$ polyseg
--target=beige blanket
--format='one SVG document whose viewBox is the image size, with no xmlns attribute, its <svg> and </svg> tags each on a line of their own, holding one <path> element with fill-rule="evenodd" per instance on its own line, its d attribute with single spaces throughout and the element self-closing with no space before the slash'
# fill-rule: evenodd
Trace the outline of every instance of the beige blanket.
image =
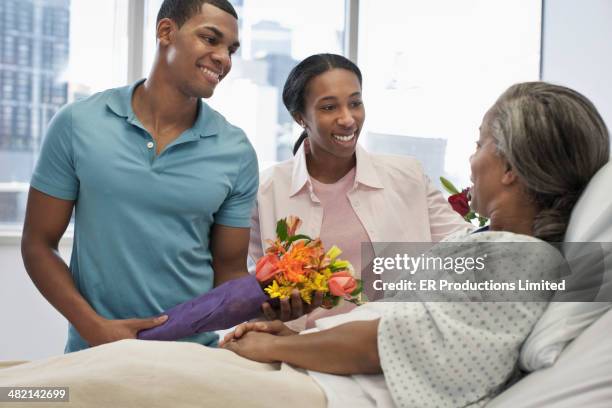
<svg viewBox="0 0 612 408">
<path fill-rule="evenodd" d="M 0 386 L 30 386 L 69 387 L 70 402 L 34 404 L 43 407 L 144 407 L 148 408 L 163 407 L 268 407 L 279 405 L 294 408 L 306 407 L 311 408 L 326 407 L 325 395 L 310 377 L 286 365 L 260 364 L 240 357 L 226 350 L 209 348 L 191 343 L 125 340 L 78 352 L 27 363 L 5 363 L 0 366 Z M 11 407 L 22 408 L 30 405 L 22 403 L 0 403 L 0 407 Z"/>
</svg>

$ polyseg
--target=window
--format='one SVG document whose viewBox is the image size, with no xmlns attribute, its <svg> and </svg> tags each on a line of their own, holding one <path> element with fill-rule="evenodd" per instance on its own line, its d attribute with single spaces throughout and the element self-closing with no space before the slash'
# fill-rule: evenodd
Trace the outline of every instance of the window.
<svg viewBox="0 0 612 408">
<path fill-rule="evenodd" d="M 0 5 L 0 37 L 0 88 L 2 92 L 0 98 L 0 228 L 5 229 L 13 227 L 19 229 L 24 217 L 26 196 L 31 175 L 48 122 L 62 105 L 106 88 L 125 84 L 127 52 L 126 44 L 127 22 L 127 0 L 109 0 L 93 3 L 89 0 L 1 0 Z"/>
<path fill-rule="evenodd" d="M 463 188 L 469 185 L 469 157 L 473 151 L 482 117 L 498 96 L 508 87 L 517 82 L 539 79 L 540 59 L 541 2 L 529 0 L 440 0 L 422 1 L 362 0 L 360 4 L 359 37 L 359 64 L 364 76 L 364 99 L 367 111 L 366 132 L 362 141 L 370 151 L 413 155 L 420 159 L 426 172 L 435 183 L 441 175 L 446 176 Z"/>
<path fill-rule="evenodd" d="M 427 172 L 434 181 L 444 174 L 461 186 L 468 185 L 468 163 L 482 115 L 500 93 L 512 83 L 539 79 L 541 2 L 529 0 L 434 0 L 430 1 L 354 0 L 312 0 L 307 2 L 280 0 L 231 0 L 239 15 L 241 48 L 234 58 L 233 69 L 208 102 L 231 122 L 243 128 L 255 147 L 262 167 L 288 158 L 299 130 L 282 104 L 282 87 L 289 71 L 298 61 L 314 53 L 329 52 L 344 54 L 346 3 L 359 4 L 358 62 L 364 74 L 364 98 L 368 114 L 361 142 L 372 151 L 414 155 L 422 161 Z M 0 168 L 0 229 L 12 227 L 18 230 L 23 220 L 28 185 L 48 121 L 62 105 L 101 90 L 127 84 L 130 70 L 127 49 L 129 43 L 137 50 L 143 49 L 142 76 L 147 76 L 155 51 L 155 18 L 162 0 L 109 0 L 93 3 L 89 0 L 1 0 L 0 5 Z M 128 36 L 128 26 L 143 31 L 144 47 Z M 144 26 L 128 13 L 129 4 L 144 12 Z"/>
</svg>

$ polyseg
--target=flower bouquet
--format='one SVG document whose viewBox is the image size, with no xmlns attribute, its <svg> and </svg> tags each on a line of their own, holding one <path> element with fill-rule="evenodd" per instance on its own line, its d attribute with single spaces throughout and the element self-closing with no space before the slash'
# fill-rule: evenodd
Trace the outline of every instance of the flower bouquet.
<svg viewBox="0 0 612 408">
<path fill-rule="evenodd" d="M 472 210 L 470 204 L 471 198 L 469 193 L 470 189 L 468 188 L 464 189 L 460 192 L 449 180 L 443 177 L 440 177 L 441 183 L 446 190 L 450 194 L 448 201 L 453 209 L 463 217 L 467 221 L 471 223 L 475 220 L 477 221 L 479 227 L 485 226 L 488 221 L 488 218 L 479 215 Z"/>
<path fill-rule="evenodd" d="M 226 329 L 248 320 L 259 317 L 262 303 L 272 300 L 289 298 L 294 289 L 299 290 L 302 299 L 310 305 L 315 291 L 324 292 L 323 307 L 330 308 L 338 304 L 341 298 L 356 303 L 360 302 L 362 283 L 353 277 L 352 267 L 349 262 L 338 258 L 341 252 L 335 245 L 326 253 L 319 239 L 313 240 L 307 236 L 294 234 L 301 223 L 297 217 L 288 217 L 277 222 L 277 239 L 270 242 L 270 246 L 257 264 L 256 276 L 250 275 L 228 281 L 197 297 L 172 307 L 164 312 L 169 317 L 163 325 L 138 332 L 138 338 L 145 340 L 177 340 L 214 330 Z"/>
<path fill-rule="evenodd" d="M 277 236 L 275 240 L 267 240 L 268 247 L 263 257 L 258 260 L 256 267 L 256 279 L 265 286 L 264 290 L 271 299 L 284 299 L 289 298 L 294 290 L 298 290 L 303 301 L 307 304 L 311 304 L 315 291 L 324 293 L 322 307 L 330 308 L 338 304 L 341 299 L 357 304 L 361 303 L 362 281 L 354 277 L 352 265 L 347 261 L 338 258 L 342 251 L 334 245 L 326 252 L 320 239 L 314 239 L 302 234 L 295 234 L 301 224 L 301 220 L 293 215 L 278 221 L 276 231 Z"/>
</svg>

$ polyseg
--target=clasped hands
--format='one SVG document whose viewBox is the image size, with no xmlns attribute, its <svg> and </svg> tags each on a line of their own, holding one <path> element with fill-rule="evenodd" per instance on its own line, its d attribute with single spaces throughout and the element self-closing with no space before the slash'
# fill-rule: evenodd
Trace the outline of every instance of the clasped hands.
<svg viewBox="0 0 612 408">
<path fill-rule="evenodd" d="M 263 363 L 272 363 L 280 361 L 275 356 L 275 351 L 277 351 L 278 341 L 283 337 L 298 335 L 298 332 L 292 330 L 279 320 L 273 321 L 264 321 L 243 323 L 237 326 L 234 331 L 228 334 L 220 341 L 219 346 L 229 350 L 241 356 L 251 360 Z"/>
<path fill-rule="evenodd" d="M 324 293 L 319 291 L 315 293 L 310 304 L 306 304 L 302 299 L 298 290 L 294 290 L 289 299 L 281 299 L 278 308 L 273 308 L 269 302 L 265 302 L 262 306 L 263 315 L 270 321 L 249 322 L 238 325 L 233 332 L 229 333 L 220 341 L 219 346 L 251 360 L 264 363 L 272 363 L 280 361 L 276 356 L 279 341 L 288 336 L 293 336 L 299 334 L 285 325 L 283 321 L 295 319 L 321 306 Z"/>
</svg>

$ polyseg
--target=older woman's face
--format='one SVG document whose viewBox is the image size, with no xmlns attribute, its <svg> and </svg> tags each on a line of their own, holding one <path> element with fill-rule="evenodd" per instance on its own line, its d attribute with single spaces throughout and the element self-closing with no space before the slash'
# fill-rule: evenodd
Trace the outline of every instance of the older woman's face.
<svg viewBox="0 0 612 408">
<path fill-rule="evenodd" d="M 507 163 L 496 151 L 496 147 L 494 139 L 491 132 L 490 121 L 490 115 L 488 112 L 483 119 L 480 129 L 480 135 L 476 145 L 476 150 L 470 158 L 472 188 L 470 192 L 472 198 L 471 203 L 472 209 L 483 216 L 490 217 L 491 212 L 503 197 L 504 186 L 502 182 L 504 175 L 507 171 Z"/>
<path fill-rule="evenodd" d="M 365 112 L 362 100 L 361 87 L 357 76 L 351 71 L 344 69 L 332 69 L 312 79 L 308 85 L 305 103 L 305 111 L 298 120 L 303 122 L 308 133 L 310 148 L 313 153 L 322 153 L 337 157 L 350 157 L 354 154 L 358 137 L 365 119 Z"/>
</svg>

